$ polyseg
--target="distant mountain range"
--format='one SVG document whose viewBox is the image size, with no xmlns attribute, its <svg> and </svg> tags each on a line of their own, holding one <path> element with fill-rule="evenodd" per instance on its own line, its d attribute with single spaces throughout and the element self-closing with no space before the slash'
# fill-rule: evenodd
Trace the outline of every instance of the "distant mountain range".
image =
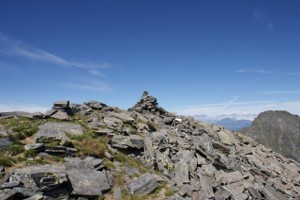
<svg viewBox="0 0 300 200">
<path fill-rule="evenodd" d="M 220 125 L 218 126 L 223 126 L 227 129 L 232 130 L 239 130 L 243 128 L 247 127 L 251 125 L 252 121 L 248 120 L 240 119 L 242 120 L 232 118 L 228 118 L 218 119 L 213 119 L 202 116 L 194 116 L 194 118 L 200 121 L 206 122 L 211 124 Z"/>
<path fill-rule="evenodd" d="M 300 118 L 298 115 L 294 115 L 286 111 L 266 111 L 259 114 L 254 120 L 250 127 L 243 128 L 240 132 L 254 139 L 259 143 L 271 148 L 275 150 L 274 151 L 279 153 L 286 157 L 292 158 L 300 162 Z"/>
</svg>

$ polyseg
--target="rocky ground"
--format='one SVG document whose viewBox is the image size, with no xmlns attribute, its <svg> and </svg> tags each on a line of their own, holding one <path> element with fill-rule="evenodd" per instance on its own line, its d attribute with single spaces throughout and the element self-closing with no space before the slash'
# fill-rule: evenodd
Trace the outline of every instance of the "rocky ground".
<svg viewBox="0 0 300 200">
<path fill-rule="evenodd" d="M 80 105 L 71 104 L 67 101 L 55 102 L 53 108 L 44 114 L 19 112 L 0 113 L 0 148 L 1 152 L 0 161 L 0 168 L 2 175 L 0 186 L 0 199 L 6 200 L 17 199 L 37 200 L 46 199 L 113 199 L 117 200 L 126 199 L 147 199 L 192 200 L 213 199 L 219 200 L 228 199 L 270 199 L 274 200 L 291 199 L 300 199 L 300 164 L 293 160 L 285 158 L 268 148 L 237 132 L 231 132 L 221 127 L 199 122 L 190 117 L 177 116 L 159 107 L 156 99 L 144 92 L 139 102 L 127 111 L 112 107 L 96 101 L 90 101 Z"/>
</svg>

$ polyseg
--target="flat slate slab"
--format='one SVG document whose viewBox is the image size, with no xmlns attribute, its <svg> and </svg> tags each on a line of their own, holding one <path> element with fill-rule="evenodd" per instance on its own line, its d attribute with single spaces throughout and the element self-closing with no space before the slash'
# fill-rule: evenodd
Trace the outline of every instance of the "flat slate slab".
<svg viewBox="0 0 300 200">
<path fill-rule="evenodd" d="M 47 122 L 39 127 L 39 131 L 37 133 L 35 137 L 36 141 L 39 142 L 43 138 L 51 138 L 63 141 L 68 141 L 70 140 L 68 136 L 67 137 L 67 133 L 76 136 L 78 136 L 83 134 L 83 129 L 79 124 L 69 123 L 63 123 Z"/>
<path fill-rule="evenodd" d="M 106 191 L 110 189 L 110 185 L 108 184 L 107 179 L 105 173 L 104 173 L 97 171 L 85 171 L 85 169 L 79 170 L 74 170 L 74 169 L 67 172 L 69 180 L 71 184 L 73 189 L 71 195 L 76 195 L 83 196 L 91 198 L 95 198 L 102 195 L 102 192 Z"/>
<path fill-rule="evenodd" d="M 155 190 L 158 186 L 158 184 L 154 176 L 148 173 L 146 173 L 140 176 L 135 180 L 131 181 L 127 186 L 131 193 L 139 195 L 142 194 L 149 194 Z"/>
</svg>

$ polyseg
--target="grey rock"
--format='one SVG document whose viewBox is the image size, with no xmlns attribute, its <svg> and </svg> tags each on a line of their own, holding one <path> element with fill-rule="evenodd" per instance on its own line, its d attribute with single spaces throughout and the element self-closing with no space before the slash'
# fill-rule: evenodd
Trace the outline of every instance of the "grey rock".
<svg viewBox="0 0 300 200">
<path fill-rule="evenodd" d="M 240 172 L 238 171 L 233 171 L 235 172 L 223 173 L 225 172 L 220 172 L 216 173 L 216 182 L 224 184 L 229 184 L 242 181 L 244 178 Z"/>
<path fill-rule="evenodd" d="M 145 139 L 137 135 L 124 136 L 120 135 L 114 135 L 112 138 L 112 147 L 118 148 L 121 149 L 142 149 L 145 145 L 144 140 Z"/>
<path fill-rule="evenodd" d="M 90 113 L 92 109 L 89 107 L 85 105 L 75 104 L 70 104 L 69 107 L 69 113 L 72 115 L 77 115 L 75 114 L 82 115 L 90 114 Z"/>
<path fill-rule="evenodd" d="M 173 117 L 164 117 L 164 121 L 166 125 L 171 125 L 173 121 L 175 118 Z"/>
<path fill-rule="evenodd" d="M 132 145 L 132 147 L 139 149 L 141 149 L 145 146 L 144 139 L 144 138 L 138 135 L 131 135 L 130 134 L 129 139 Z"/>
<path fill-rule="evenodd" d="M 233 135 L 230 131 L 224 130 L 217 132 L 219 138 L 224 145 L 233 145 L 235 140 Z"/>
<path fill-rule="evenodd" d="M 103 108 L 107 107 L 107 105 L 103 103 L 97 101 L 91 100 L 92 101 L 84 102 L 85 106 L 86 105 L 92 108 L 92 109 L 99 110 L 103 109 Z"/>
<path fill-rule="evenodd" d="M 145 138 L 144 141 L 145 146 L 144 155 L 144 161 L 146 164 L 147 165 L 153 166 L 154 163 L 153 163 L 155 159 L 155 154 L 154 149 L 152 143 L 152 142 L 149 138 Z"/>
<path fill-rule="evenodd" d="M 84 197 L 80 197 L 76 200 L 89 200 L 89 199 Z"/>
<path fill-rule="evenodd" d="M 197 174 L 200 178 L 201 175 L 205 175 L 210 177 L 213 178 L 214 178 L 214 176 L 218 171 L 211 163 L 210 164 L 202 165 L 202 166 L 197 168 Z"/>
<path fill-rule="evenodd" d="M 0 141 L 0 150 L 3 150 L 9 147 L 12 143 L 12 141 L 8 138 L 1 138 Z"/>
<path fill-rule="evenodd" d="M 167 148 L 164 150 L 165 149 L 160 149 L 155 151 L 156 163 L 159 169 L 159 170 L 163 171 L 165 167 L 166 168 L 168 169 L 173 168 L 173 164 L 174 165 L 170 158 L 169 159 L 170 150 L 171 149 Z"/>
<path fill-rule="evenodd" d="M 253 198 L 254 199 L 261 199 L 261 195 L 260 194 L 254 187 L 251 186 L 247 188 L 250 194 Z"/>
<path fill-rule="evenodd" d="M 110 186 L 108 182 L 105 174 L 98 171 L 88 171 L 84 169 L 78 170 L 80 169 L 70 169 L 72 170 L 68 170 L 67 174 L 73 189 L 71 193 L 73 195 L 83 196 L 91 198 L 95 198 L 102 195 L 103 193 L 104 192 L 110 189 Z"/>
<path fill-rule="evenodd" d="M 231 195 L 232 194 L 223 187 L 219 187 L 217 191 L 215 193 L 215 200 L 220 200 L 229 199 Z"/>
<path fill-rule="evenodd" d="M 22 117 L 32 119 L 34 118 L 34 114 L 33 113 L 18 111 L 16 111 L 15 114 L 17 117 Z"/>
<path fill-rule="evenodd" d="M 128 188 L 131 193 L 139 195 L 144 194 L 149 194 L 155 190 L 158 186 L 158 184 L 155 178 L 155 177 L 148 173 L 147 173 L 138 177 L 137 179 L 130 182 L 127 185 Z"/>
<path fill-rule="evenodd" d="M 113 189 L 113 199 L 116 200 L 122 200 L 121 188 L 119 186 L 115 186 Z"/>
<path fill-rule="evenodd" d="M 110 189 L 110 185 L 109 185 L 105 171 L 103 172 L 96 171 L 97 167 L 101 166 L 101 161 L 97 159 L 88 158 L 84 160 L 77 158 L 65 158 L 66 162 L 66 168 L 67 174 L 73 189 L 72 194 L 75 195 L 84 196 L 94 198 L 102 195 L 102 193 Z"/>
<path fill-rule="evenodd" d="M 52 118 L 64 121 L 66 121 L 70 120 L 70 119 L 69 115 L 65 112 L 59 110 L 59 111 L 56 112 L 50 116 Z"/>
<path fill-rule="evenodd" d="M 63 123 L 47 122 L 39 127 L 39 130 L 36 135 L 35 138 L 37 142 L 43 142 L 43 140 L 52 139 L 64 142 L 70 140 L 66 133 L 67 133 L 74 136 L 78 136 L 83 134 L 83 129 L 79 124 L 69 123 Z"/>
<path fill-rule="evenodd" d="M 87 157 L 86 156 L 85 161 L 90 162 L 95 170 L 99 171 L 105 168 L 104 164 L 102 159 L 98 158 L 91 157 Z"/>
<path fill-rule="evenodd" d="M 12 112 L 0 112 L 0 118 L 4 119 L 4 118 L 21 117 L 32 119 L 42 118 L 43 116 L 43 114 L 38 112 L 34 113 L 27 112 L 21 111 L 16 111 Z"/>
<path fill-rule="evenodd" d="M 28 144 L 24 145 L 24 149 L 27 150 L 28 150 L 32 149 L 36 151 L 37 153 L 45 150 L 45 145 L 42 143 L 37 143 L 33 144 Z"/>
<path fill-rule="evenodd" d="M 105 125 L 111 129 L 116 130 L 120 130 L 122 128 L 123 122 L 123 121 L 115 117 L 105 117 L 103 121 L 104 121 Z"/>
<path fill-rule="evenodd" d="M 248 199 L 249 195 L 248 195 L 244 193 L 243 193 L 246 188 L 247 187 L 245 187 L 243 182 L 235 182 L 237 183 L 233 183 L 226 186 L 226 188 L 231 194 L 233 199 L 239 199 L 244 200 Z"/>
<path fill-rule="evenodd" d="M 65 100 L 61 101 L 56 101 L 53 103 L 53 107 L 57 109 L 64 109 L 69 108 L 69 104 L 70 104 L 68 100 Z"/>
<path fill-rule="evenodd" d="M 0 124 L 0 136 L 3 137 L 7 137 L 8 135 L 8 131 L 5 127 Z M 1 118 L 0 117 L 0 119 L 1 119 Z"/>
<path fill-rule="evenodd" d="M 151 134 L 151 138 L 153 142 L 153 146 L 154 145 L 158 146 L 162 144 L 167 143 L 166 138 L 166 134 L 163 132 L 154 132 Z"/>
<path fill-rule="evenodd" d="M 269 199 L 276 200 L 287 200 L 287 199 L 283 194 L 277 191 L 276 190 L 276 189 L 269 185 L 267 185 L 264 187 L 263 188 L 261 192 Z"/>
<path fill-rule="evenodd" d="M 189 177 L 188 164 L 186 162 L 182 161 L 175 163 L 175 177 L 178 183 L 189 183 L 190 179 L 189 181 Z"/>
<path fill-rule="evenodd" d="M 191 200 L 191 198 L 186 197 L 186 198 L 181 196 L 178 194 L 174 194 L 174 195 L 166 199 L 169 200 Z"/>
<path fill-rule="evenodd" d="M 55 109 L 53 108 L 45 112 L 45 117 L 49 117 L 56 113 L 58 110 L 59 109 Z"/>
<path fill-rule="evenodd" d="M 197 137 L 197 140 L 192 141 L 194 142 L 194 146 L 198 149 L 199 147 L 199 150 L 204 150 L 204 152 L 206 155 L 207 158 L 209 154 L 213 154 L 214 153 L 214 149 L 212 144 L 212 140 L 208 134 L 205 133 L 203 134 L 202 135 Z"/>
<path fill-rule="evenodd" d="M 119 112 L 121 113 L 113 112 L 109 112 L 105 115 L 109 117 L 114 117 L 119 119 L 123 121 L 124 122 L 133 122 L 134 120 L 135 119 L 131 117 L 130 114 L 125 113 L 127 112 Z"/>
<path fill-rule="evenodd" d="M 45 152 L 51 155 L 62 155 L 60 156 L 74 155 L 77 151 L 77 149 L 73 148 L 69 148 L 64 146 L 58 145 L 56 146 L 47 146 L 45 150 Z"/>
<path fill-rule="evenodd" d="M 9 200 L 24 199 L 28 197 L 30 197 L 34 195 L 34 191 L 30 189 L 26 188 L 16 187 L 11 190 L 5 191 L 4 193 L 0 193 L 0 199 L 3 200 Z"/>
<path fill-rule="evenodd" d="M 214 195 L 214 194 L 212 186 L 212 181 L 210 177 L 201 175 L 200 178 L 201 190 L 200 188 L 201 195 L 204 199 L 208 199 L 216 197 Z"/>
<path fill-rule="evenodd" d="M 23 200 L 53 200 L 51 199 L 53 198 L 49 199 L 51 198 L 45 196 L 41 194 L 34 194 L 34 195 Z"/>
<path fill-rule="evenodd" d="M 96 164 L 96 168 L 98 166 L 99 162 L 98 162 L 94 164 L 93 162 L 93 158 L 89 158 L 89 157 L 85 159 L 75 158 L 74 158 L 67 157 L 63 159 L 66 161 L 65 166 L 67 171 L 72 170 L 81 170 L 90 171 L 94 171 Z M 100 166 L 102 163 L 101 161 Z"/>
<path fill-rule="evenodd" d="M 102 128 L 98 129 L 95 133 L 99 136 L 106 136 L 108 134 L 113 133 L 113 130 L 105 128 Z"/>
<path fill-rule="evenodd" d="M 11 118 L 16 117 L 15 112 L 0 112 L 0 118 L 3 119 Z"/>
<path fill-rule="evenodd" d="M 213 141 L 212 144 L 214 148 L 220 150 L 222 153 L 227 154 L 232 154 L 233 150 L 233 148 L 228 147 L 217 142 Z"/>
<path fill-rule="evenodd" d="M 192 194 L 192 189 L 191 185 L 187 184 L 184 184 L 178 192 L 179 195 L 182 196 L 190 196 L 191 198 Z"/>
<path fill-rule="evenodd" d="M 132 176 L 138 175 L 139 174 L 139 170 L 135 168 L 127 166 L 124 166 L 122 170 L 124 171 L 124 173 L 131 177 Z"/>
<path fill-rule="evenodd" d="M 40 184 L 40 179 L 45 175 L 43 174 L 53 175 L 58 178 L 56 182 L 64 182 L 65 178 L 61 179 L 60 181 L 59 177 L 66 177 L 64 171 L 65 173 L 65 168 L 64 166 L 52 165 L 42 165 L 40 166 L 32 166 L 21 169 L 16 169 L 12 172 L 10 177 L 10 181 L 18 181 L 26 188 L 38 189 L 38 188 Z"/>
<path fill-rule="evenodd" d="M 10 182 L 6 182 L 0 185 L 0 189 L 11 188 L 12 188 L 16 187 L 20 185 L 20 181 L 12 181 Z"/>
</svg>

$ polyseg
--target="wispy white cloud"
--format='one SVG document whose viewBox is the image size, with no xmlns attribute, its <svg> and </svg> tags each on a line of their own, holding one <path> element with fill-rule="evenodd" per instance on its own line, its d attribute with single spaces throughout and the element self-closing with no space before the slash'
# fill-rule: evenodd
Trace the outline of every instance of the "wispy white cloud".
<svg viewBox="0 0 300 200">
<path fill-rule="evenodd" d="M 269 71 L 261 69 L 241 69 L 236 71 L 239 73 L 252 73 L 267 74 L 274 74 L 277 72 L 273 71 Z"/>
<path fill-rule="evenodd" d="M 239 96 L 236 96 L 225 104 L 222 108 L 222 109 L 226 109 L 227 108 L 235 102 L 237 101 L 237 99 L 241 96 L 237 95 Z"/>
<path fill-rule="evenodd" d="M 93 70 L 105 68 L 112 66 L 108 63 L 103 63 L 99 64 L 88 62 L 80 62 L 66 59 L 56 55 L 40 49 L 33 47 L 18 40 L 12 39 L 5 35 L 1 33 L 0 34 L 0 53 L 10 55 L 17 56 L 37 61 L 41 61 L 50 63 L 65 67 L 73 67 Z"/>
<path fill-rule="evenodd" d="M 64 84 L 63 87 L 70 89 L 80 90 L 91 91 L 107 91 L 111 90 L 111 86 L 108 84 L 104 82 L 96 80 L 91 80 L 93 81 L 76 82 L 69 82 Z"/>
<path fill-rule="evenodd" d="M 92 75 L 97 76 L 105 77 L 106 75 L 98 70 L 90 69 L 92 70 L 88 70 L 88 73 Z"/>
<path fill-rule="evenodd" d="M 264 94 L 300 94 L 300 90 L 287 90 L 283 91 L 271 91 L 261 92 Z"/>
<path fill-rule="evenodd" d="M 254 18 L 257 23 L 264 25 L 269 29 L 271 30 L 275 29 L 275 25 L 271 22 L 270 23 L 269 17 L 266 13 L 266 12 L 259 10 L 256 9 L 252 11 L 253 18 Z"/>
<path fill-rule="evenodd" d="M 12 104 L 0 103 L 0 112 L 5 112 L 18 111 L 35 112 L 46 112 L 44 111 L 49 110 L 49 108 L 47 107 L 35 105 L 24 105 Z"/>
<path fill-rule="evenodd" d="M 288 101 L 284 102 L 272 101 L 251 101 L 247 102 L 235 102 L 231 103 L 230 107 L 223 109 L 229 102 L 213 104 L 209 104 L 194 106 L 190 106 L 178 108 L 171 110 L 179 114 L 186 115 L 204 115 L 210 117 L 214 119 L 219 119 L 227 117 L 238 119 L 244 119 L 253 120 L 255 116 L 256 116 L 261 112 L 268 110 L 286 110 L 294 114 L 300 115 L 300 101 Z"/>
</svg>

